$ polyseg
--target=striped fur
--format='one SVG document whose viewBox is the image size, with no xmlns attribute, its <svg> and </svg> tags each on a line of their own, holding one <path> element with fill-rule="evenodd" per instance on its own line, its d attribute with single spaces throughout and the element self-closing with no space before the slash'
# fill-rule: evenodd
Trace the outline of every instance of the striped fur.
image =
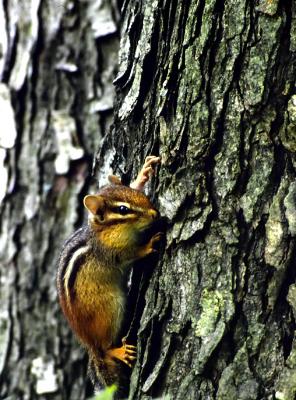
<svg viewBox="0 0 296 400">
<path fill-rule="evenodd" d="M 159 240 L 160 236 L 155 224 L 159 218 L 159 213 L 144 194 L 133 189 L 117 185 L 110 185 L 101 189 L 97 195 L 89 195 L 84 198 L 84 203 L 90 212 L 89 225 L 78 229 L 65 243 L 60 254 L 57 278 L 57 283 L 61 307 L 70 325 L 78 338 L 88 351 L 91 363 L 94 367 L 96 379 L 105 385 L 119 382 L 118 361 L 131 365 L 135 353 L 134 346 L 116 347 L 125 309 L 125 293 L 127 270 L 133 262 L 154 252 L 154 243 Z M 120 212 L 116 207 L 126 206 L 131 211 L 126 214 Z"/>
<path fill-rule="evenodd" d="M 70 303 L 73 301 L 75 294 L 74 287 L 76 278 L 79 272 L 79 269 L 84 265 L 86 261 L 86 256 L 88 252 L 89 254 L 90 249 L 90 245 L 86 245 L 78 248 L 73 252 L 64 275 L 64 280 L 63 284 L 66 297 Z"/>
<path fill-rule="evenodd" d="M 90 230 L 88 226 L 84 226 L 72 234 L 68 240 L 64 244 L 60 256 L 58 263 L 57 282 L 58 289 L 59 295 L 65 297 L 66 295 L 64 282 L 66 273 L 67 273 L 67 269 L 72 258 L 76 251 L 78 251 L 83 247 L 87 246 L 91 235 Z M 68 277 L 69 279 L 69 272 Z"/>
</svg>

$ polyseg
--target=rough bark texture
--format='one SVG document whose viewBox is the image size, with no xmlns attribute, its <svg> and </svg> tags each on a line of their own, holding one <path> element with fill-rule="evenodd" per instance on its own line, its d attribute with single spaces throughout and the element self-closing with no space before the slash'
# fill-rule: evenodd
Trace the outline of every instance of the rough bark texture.
<svg viewBox="0 0 296 400">
<path fill-rule="evenodd" d="M 295 2 L 270 0 L 252 1 L 157 0 L 140 2 L 133 0 L 124 2 L 119 72 L 116 82 L 118 90 L 117 106 L 114 126 L 97 158 L 96 174 L 102 184 L 109 165 L 128 182 L 135 174 L 147 154 L 161 155 L 163 162 L 158 175 L 150 188 L 161 213 L 169 218 L 166 247 L 161 263 L 152 271 L 149 283 L 136 277 L 133 285 L 140 284 L 140 301 L 134 314 L 138 321 L 138 357 L 131 379 L 130 399 L 149 399 L 165 395 L 172 399 L 213 399 L 226 400 L 278 399 L 293 400 L 296 393 L 296 340 L 294 336 L 296 307 L 295 262 L 296 208 L 295 158 L 296 146 L 296 15 Z"/>
<path fill-rule="evenodd" d="M 96 175 L 102 185 L 110 168 L 128 181 L 136 174 L 146 155 L 160 154 L 164 162 L 149 190 L 163 215 L 169 218 L 166 247 L 161 262 L 154 270 L 143 264 L 135 272 L 130 296 L 132 324 L 131 337 L 138 337 L 138 359 L 131 378 L 130 399 L 149 399 L 168 394 L 171 399 L 211 399 L 228 400 L 277 399 L 293 400 L 296 392 L 296 341 L 294 337 L 296 305 L 295 265 L 296 205 L 295 161 L 296 145 L 296 25 L 295 4 L 292 0 L 230 1 L 165 0 L 141 1 L 124 1 L 120 65 L 117 80 L 118 95 L 115 123 L 97 158 Z M 91 158 L 109 121 L 112 104 L 104 78 L 110 83 L 116 57 L 115 6 L 106 1 L 7 1 L 0 2 L 0 36 L 1 178 L 1 227 L 0 358 L 0 397 L 16 399 L 85 399 L 85 360 L 61 315 L 55 289 L 56 260 L 61 243 L 83 220 L 81 198 L 89 189 L 88 172 Z"/>
<path fill-rule="evenodd" d="M 112 83 L 117 62 L 118 44 L 117 22 L 119 18 L 116 2 L 95 0 L 81 1 L 23 0 L 19 1 L 3 0 L 0 4 L 0 113 L 1 117 L 0 138 L 0 198 L 1 203 L 0 242 L 0 399 L 66 399 L 80 400 L 86 397 L 86 358 L 64 319 L 58 304 L 55 280 L 58 254 L 63 242 L 83 221 L 82 196 L 89 191 L 93 154 L 111 121 L 114 92 Z"/>
</svg>

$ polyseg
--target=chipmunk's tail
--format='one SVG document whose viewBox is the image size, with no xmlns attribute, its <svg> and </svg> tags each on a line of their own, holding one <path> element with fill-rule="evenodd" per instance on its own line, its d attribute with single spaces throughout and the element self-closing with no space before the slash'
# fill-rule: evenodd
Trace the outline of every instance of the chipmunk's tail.
<svg viewBox="0 0 296 400">
<path fill-rule="evenodd" d="M 116 391 L 114 395 L 114 400 L 125 399 L 128 395 L 128 380 L 124 372 L 124 367 L 121 366 L 119 362 L 116 361 L 110 357 L 101 355 L 93 354 L 92 351 L 89 355 L 88 375 L 94 387 L 94 391 L 100 391 L 107 387 L 114 385 L 116 386 Z"/>
</svg>

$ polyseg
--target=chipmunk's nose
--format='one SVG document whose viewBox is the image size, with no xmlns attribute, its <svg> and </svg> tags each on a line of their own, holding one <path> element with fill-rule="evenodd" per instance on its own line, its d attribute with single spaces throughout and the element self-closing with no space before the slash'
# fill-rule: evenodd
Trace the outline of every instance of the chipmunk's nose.
<svg viewBox="0 0 296 400">
<path fill-rule="evenodd" d="M 157 219 L 159 217 L 159 213 L 158 211 L 154 209 L 149 209 L 151 210 L 148 210 L 149 217 L 150 215 L 152 218 L 153 219 Z"/>
</svg>

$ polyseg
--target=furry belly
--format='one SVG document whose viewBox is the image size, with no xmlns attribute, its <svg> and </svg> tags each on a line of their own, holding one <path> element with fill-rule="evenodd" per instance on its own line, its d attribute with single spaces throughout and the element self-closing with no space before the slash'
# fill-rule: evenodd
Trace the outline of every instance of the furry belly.
<svg viewBox="0 0 296 400">
<path fill-rule="evenodd" d="M 108 285 L 98 285 L 93 282 L 88 282 L 87 287 L 79 288 L 75 293 L 79 293 L 71 306 L 71 314 L 74 317 L 71 324 L 80 339 L 88 343 L 92 342 L 92 347 L 98 347 L 102 349 L 107 349 L 115 343 L 119 332 L 124 314 L 125 304 L 125 299 L 121 290 L 116 287 Z"/>
</svg>

